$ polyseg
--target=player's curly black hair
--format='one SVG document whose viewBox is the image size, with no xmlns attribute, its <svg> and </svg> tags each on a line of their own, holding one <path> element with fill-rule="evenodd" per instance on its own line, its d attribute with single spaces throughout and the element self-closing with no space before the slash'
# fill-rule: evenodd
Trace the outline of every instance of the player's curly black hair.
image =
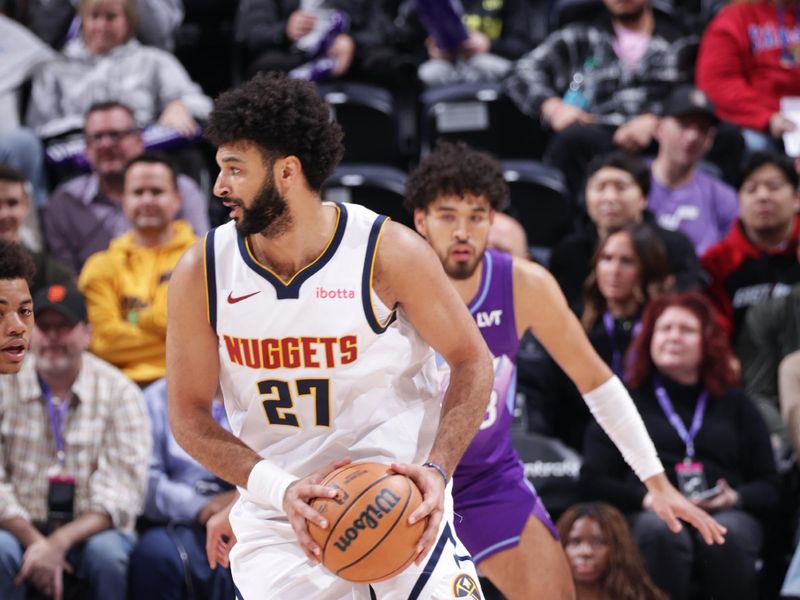
<svg viewBox="0 0 800 600">
<path fill-rule="evenodd" d="M 204 136 L 215 145 L 246 141 L 256 143 L 268 161 L 275 158 L 293 155 L 300 160 L 306 180 L 311 188 L 318 191 L 343 157 L 343 134 L 340 126 L 332 121 L 329 108 L 312 83 L 292 79 L 277 73 L 260 73 L 249 81 L 220 95 L 216 100 Z"/>
<path fill-rule="evenodd" d="M 487 153 L 473 149 L 463 142 L 453 142 L 439 141 L 432 153 L 425 157 L 407 179 L 405 198 L 405 205 L 408 210 L 427 209 L 428 205 L 441 195 L 452 195 L 461 196 L 468 194 L 486 197 L 494 210 L 501 210 L 506 207 L 509 197 L 509 192 L 500 163 Z"/>
<path fill-rule="evenodd" d="M 32 283 L 35 272 L 35 266 L 32 258 L 30 254 L 21 244 L 6 240 L 0 239 L 0 280 L 25 279 L 29 285 Z"/>
</svg>

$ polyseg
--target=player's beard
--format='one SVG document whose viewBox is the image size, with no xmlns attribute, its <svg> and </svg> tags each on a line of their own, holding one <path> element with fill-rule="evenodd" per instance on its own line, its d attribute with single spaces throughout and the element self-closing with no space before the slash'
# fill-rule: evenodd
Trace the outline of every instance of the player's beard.
<svg viewBox="0 0 800 600">
<path fill-rule="evenodd" d="M 461 261 L 447 260 L 443 261 L 443 266 L 448 277 L 454 280 L 464 280 L 470 278 L 475 272 L 481 262 L 483 256 L 483 252 L 477 252 L 475 258 L 468 262 Z"/>
<path fill-rule="evenodd" d="M 256 196 L 251 206 L 247 207 L 241 204 L 241 217 L 236 223 L 237 230 L 244 235 L 252 235 L 259 234 L 265 237 L 275 237 L 289 229 L 292 219 L 285 199 L 271 181 L 266 181 Z"/>
</svg>

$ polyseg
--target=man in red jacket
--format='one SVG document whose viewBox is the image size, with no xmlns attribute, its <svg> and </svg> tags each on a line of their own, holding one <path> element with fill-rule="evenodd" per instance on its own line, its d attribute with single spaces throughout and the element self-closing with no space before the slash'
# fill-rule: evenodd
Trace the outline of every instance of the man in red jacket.
<svg viewBox="0 0 800 600">
<path fill-rule="evenodd" d="M 708 26 L 703 35 L 696 65 L 696 84 L 711 98 L 719 117 L 742 127 L 748 145 L 755 151 L 773 147 L 782 134 L 795 128 L 795 124 L 780 112 L 780 98 L 787 96 L 800 96 L 800 23 L 798 19 L 798 2 L 794 0 L 783 2 L 762 0 L 754 2 L 733 3 L 721 10 Z"/>
<path fill-rule="evenodd" d="M 737 334 L 746 312 L 749 307 L 771 297 L 783 296 L 789 293 L 791 284 L 800 282 L 800 263 L 798 259 L 798 239 L 800 235 L 800 217 L 796 214 L 800 206 L 800 194 L 797 189 L 800 178 L 793 167 L 792 161 L 783 156 L 755 152 L 743 166 L 739 191 L 740 216 L 725 238 L 713 246 L 703 255 L 701 262 L 711 277 L 708 292 L 721 314 L 723 324 L 733 337 Z"/>
</svg>

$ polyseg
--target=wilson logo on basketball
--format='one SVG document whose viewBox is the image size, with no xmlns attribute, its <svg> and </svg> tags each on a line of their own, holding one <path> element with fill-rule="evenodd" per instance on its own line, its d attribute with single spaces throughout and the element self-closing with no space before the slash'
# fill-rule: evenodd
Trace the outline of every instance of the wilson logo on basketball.
<svg viewBox="0 0 800 600">
<path fill-rule="evenodd" d="M 395 507 L 402 499 L 387 488 L 382 488 L 380 492 L 376 495 L 372 503 L 368 505 L 344 532 L 334 544 L 341 552 L 347 552 L 350 546 L 359 536 L 359 532 L 368 529 L 374 529 L 379 526 L 379 521 Z"/>
</svg>

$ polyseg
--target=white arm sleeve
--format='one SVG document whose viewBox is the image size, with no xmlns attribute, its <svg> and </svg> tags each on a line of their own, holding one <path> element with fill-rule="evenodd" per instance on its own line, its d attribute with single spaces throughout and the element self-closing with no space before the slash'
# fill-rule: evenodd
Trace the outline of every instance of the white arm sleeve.
<svg viewBox="0 0 800 600">
<path fill-rule="evenodd" d="M 617 376 L 612 376 L 608 381 L 583 395 L 585 401 L 594 417 L 620 451 L 624 459 L 641 481 L 664 471 L 652 441 L 636 408 L 627 390 Z"/>
<path fill-rule="evenodd" d="M 283 512 L 283 501 L 286 490 L 291 483 L 298 478 L 285 471 L 268 460 L 261 460 L 252 469 L 248 477 L 247 486 L 248 493 L 252 495 L 255 500 Z"/>
</svg>

